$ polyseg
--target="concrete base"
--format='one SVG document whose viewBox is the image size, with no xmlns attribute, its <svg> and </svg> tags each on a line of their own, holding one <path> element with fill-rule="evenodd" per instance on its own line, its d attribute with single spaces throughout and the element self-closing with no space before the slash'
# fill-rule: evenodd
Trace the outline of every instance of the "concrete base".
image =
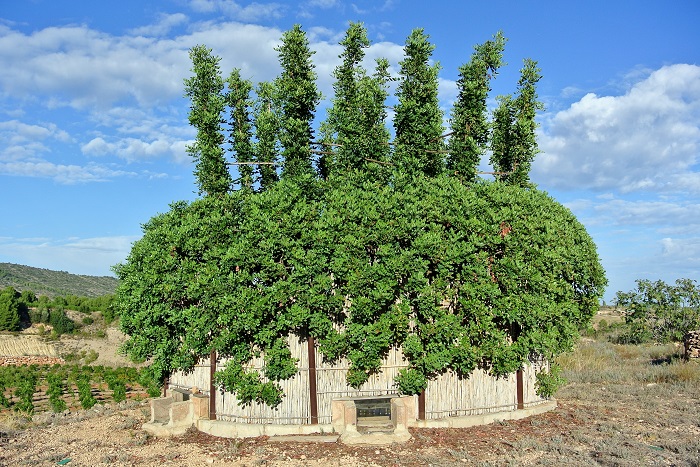
<svg viewBox="0 0 700 467">
<path fill-rule="evenodd" d="M 197 421 L 196 427 L 201 431 L 214 436 L 226 438 L 249 438 L 263 436 L 280 436 L 301 435 L 324 434 L 334 433 L 333 425 L 284 425 L 262 424 L 250 424 L 224 421 L 220 420 L 206 420 L 202 419 Z"/>
<path fill-rule="evenodd" d="M 143 429 L 156 437 L 181 436 L 191 427 L 214 436 L 228 438 L 246 438 L 263 436 L 276 437 L 284 437 L 284 440 L 297 441 L 304 439 L 301 435 L 330 435 L 312 437 L 321 442 L 333 442 L 338 439 L 343 443 L 355 445 L 384 445 L 408 441 L 411 437 L 408 427 L 429 428 L 462 428 L 488 424 L 506 420 L 516 420 L 536 415 L 555 409 L 557 405 L 556 401 L 548 401 L 524 409 L 476 415 L 429 420 L 415 420 L 415 402 L 413 396 L 391 398 L 391 421 L 386 431 L 359 433 L 357 425 L 357 411 L 353 400 L 334 400 L 332 408 L 332 424 L 316 425 L 284 425 L 239 423 L 208 419 L 208 397 L 200 394 L 168 394 L 168 397 L 151 399 L 151 420 L 143 425 Z"/>
<path fill-rule="evenodd" d="M 157 437 L 165 437 L 182 435 L 200 419 L 208 416 L 208 402 L 209 398 L 200 394 L 183 394 L 182 391 L 169 391 L 167 397 L 163 397 L 151 399 L 151 420 L 147 423 L 143 424 L 142 428 L 147 432 Z"/>
<path fill-rule="evenodd" d="M 508 420 L 517 420 L 547 412 L 556 408 L 557 404 L 555 400 L 550 400 L 534 406 L 519 410 L 507 411 L 476 415 L 456 417 L 449 417 L 441 419 L 425 420 L 414 420 L 411 426 L 422 428 L 464 428 L 490 424 L 496 422 Z"/>
<path fill-rule="evenodd" d="M 386 445 L 405 442 L 410 440 L 412 437 L 408 430 L 388 432 L 384 433 L 380 432 L 369 433 L 365 434 L 354 431 L 348 430 L 340 436 L 339 440 L 345 444 L 352 445 Z"/>
</svg>

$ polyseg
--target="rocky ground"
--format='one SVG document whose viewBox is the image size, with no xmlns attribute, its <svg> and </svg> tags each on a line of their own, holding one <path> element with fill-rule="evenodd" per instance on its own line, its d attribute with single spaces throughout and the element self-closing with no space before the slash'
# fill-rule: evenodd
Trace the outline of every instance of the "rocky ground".
<svg viewBox="0 0 700 467">
<path fill-rule="evenodd" d="M 465 429 L 411 429 L 413 439 L 404 444 L 379 447 L 346 446 L 340 443 L 278 442 L 265 437 L 243 440 L 217 438 L 192 430 L 183 436 L 166 439 L 151 438 L 140 428 L 150 414 L 147 402 L 133 402 L 119 406 L 99 406 L 88 411 L 56 416 L 50 415 L 38 416 L 25 428 L 8 428 L 9 422 L 0 423 L 0 465 L 151 466 L 175 465 L 200 466 L 212 465 L 243 466 L 269 465 L 280 466 L 435 466 L 470 465 L 581 465 L 635 466 L 644 465 L 700 466 L 700 402 L 696 391 L 680 390 L 674 398 L 664 399 L 665 389 L 655 386 L 641 389 L 645 396 L 630 394 L 626 388 L 576 384 L 565 389 L 557 410 L 527 419 Z M 14 420 L 15 426 L 23 421 Z"/>
<path fill-rule="evenodd" d="M 151 438 L 140 427 L 151 417 L 148 401 L 123 402 L 119 405 L 98 405 L 87 411 L 81 410 L 63 414 L 37 413 L 30 422 L 11 411 L 0 413 L 0 466 L 28 465 L 33 466 L 91 466 L 106 465 L 129 466 L 226 466 L 449 466 L 458 465 L 493 466 L 509 465 L 632 466 L 660 465 L 700 467 L 700 362 L 683 363 L 678 357 L 678 349 L 673 346 L 624 346 L 585 339 L 576 350 L 561 361 L 569 383 L 557 394 L 559 407 L 553 411 L 530 418 L 465 429 L 411 429 L 412 439 L 404 444 L 385 446 L 348 446 L 341 443 L 279 442 L 265 437 L 242 440 L 217 438 L 192 430 L 183 436 L 166 439 Z M 71 353 L 82 354 L 88 348 L 96 351 L 106 364 L 117 365 L 125 361 L 115 351 L 115 344 L 121 337 L 113 331 L 100 339 L 70 338 L 51 343 L 61 356 Z"/>
</svg>

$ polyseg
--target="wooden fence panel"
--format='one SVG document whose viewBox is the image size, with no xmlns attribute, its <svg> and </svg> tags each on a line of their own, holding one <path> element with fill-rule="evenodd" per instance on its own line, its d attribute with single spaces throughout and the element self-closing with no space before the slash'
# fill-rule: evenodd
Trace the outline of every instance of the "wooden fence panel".
<svg viewBox="0 0 700 467">
<path fill-rule="evenodd" d="M 474 415 L 515 409 L 517 405 L 517 387 L 515 374 L 497 379 L 480 370 L 475 370 L 467 379 L 461 379 L 453 372 L 448 372 L 429 382 L 426 391 L 426 419 L 437 419 L 452 416 Z M 297 336 L 290 336 L 288 340 L 292 355 L 298 359 L 298 373 L 288 380 L 279 383 L 285 394 L 281 404 L 274 409 L 262 404 L 254 403 L 242 408 L 234 394 L 217 391 L 216 396 L 216 413 L 218 419 L 244 423 L 305 424 L 311 423 L 307 340 L 301 341 Z M 393 395 L 398 394 L 394 381 L 400 370 L 408 366 L 400 349 L 392 349 L 382 363 L 382 371 L 373 376 L 358 389 L 348 387 L 345 376 L 350 365 L 346 359 L 335 362 L 326 362 L 316 347 L 316 380 L 318 415 L 318 424 L 331 424 L 331 403 L 332 399 Z M 189 389 L 195 386 L 207 395 L 209 388 L 209 359 L 203 359 L 190 373 L 176 372 L 170 378 L 171 386 Z M 535 372 L 547 367 L 547 362 L 534 362 L 523 369 L 523 397 L 525 408 L 544 401 L 535 392 Z M 264 365 L 263 357 L 258 357 L 250 363 L 249 368 L 262 369 Z M 223 359 L 217 362 L 217 367 L 222 369 L 227 361 Z"/>
</svg>

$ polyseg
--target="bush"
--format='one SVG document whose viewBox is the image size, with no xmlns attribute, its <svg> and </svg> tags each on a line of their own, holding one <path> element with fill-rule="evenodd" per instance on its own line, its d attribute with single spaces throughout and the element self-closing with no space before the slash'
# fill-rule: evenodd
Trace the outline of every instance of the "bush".
<svg viewBox="0 0 700 467">
<path fill-rule="evenodd" d="M 54 333 L 58 335 L 67 334 L 73 332 L 75 328 L 75 324 L 66 314 L 62 307 L 58 307 L 50 311 L 49 316 L 49 324 L 53 327 Z"/>
<path fill-rule="evenodd" d="M 96 400 L 92 394 L 91 379 L 89 374 L 83 372 L 76 378 L 76 384 L 78 389 L 80 404 L 83 409 L 90 409 L 96 404 Z"/>
<path fill-rule="evenodd" d="M 58 373 L 51 372 L 47 376 L 47 381 L 48 385 L 47 394 L 49 398 L 49 403 L 53 412 L 60 413 L 64 411 L 67 407 L 65 402 L 62 398 L 64 394 L 64 385 L 62 376 Z"/>
<path fill-rule="evenodd" d="M 550 398 L 555 394 L 558 389 L 564 385 L 566 381 L 561 375 L 561 369 L 558 365 L 552 364 L 549 371 L 541 371 L 536 374 L 536 381 L 535 386 L 537 395 L 544 398 Z"/>
<path fill-rule="evenodd" d="M 29 415 L 33 414 L 34 410 L 33 397 L 36 390 L 37 379 L 35 371 L 24 371 L 18 382 L 18 386 L 14 394 L 20 399 L 12 408 L 16 411 L 25 413 Z"/>
</svg>

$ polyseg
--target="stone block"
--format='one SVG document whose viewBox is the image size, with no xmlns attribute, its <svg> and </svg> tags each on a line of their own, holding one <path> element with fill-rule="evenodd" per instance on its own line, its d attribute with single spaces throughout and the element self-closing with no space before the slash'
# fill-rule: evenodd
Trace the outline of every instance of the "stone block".
<svg viewBox="0 0 700 467">
<path fill-rule="evenodd" d="M 394 433 L 406 431 L 410 423 L 412 422 L 411 417 L 411 409 L 410 404 L 405 401 L 406 398 L 393 398 L 391 401 L 391 420 L 394 427 Z"/>
<path fill-rule="evenodd" d="M 192 419 L 190 410 L 191 406 L 189 401 L 185 401 L 181 402 L 174 402 L 171 404 L 169 414 L 170 424 L 175 425 L 190 424 L 192 423 Z"/>
<path fill-rule="evenodd" d="M 333 400 L 331 405 L 332 417 L 332 424 L 336 433 L 344 433 L 347 429 L 355 430 L 357 422 L 357 413 L 354 401 L 350 400 Z"/>
<path fill-rule="evenodd" d="M 209 397 L 202 394 L 193 394 L 189 402 L 192 404 L 193 416 L 195 420 L 202 419 L 209 419 Z"/>
<path fill-rule="evenodd" d="M 159 398 L 154 398 L 150 400 L 151 410 L 151 423 L 160 423 L 167 424 L 170 419 L 170 407 L 173 402 L 173 397 L 161 397 Z"/>
</svg>

